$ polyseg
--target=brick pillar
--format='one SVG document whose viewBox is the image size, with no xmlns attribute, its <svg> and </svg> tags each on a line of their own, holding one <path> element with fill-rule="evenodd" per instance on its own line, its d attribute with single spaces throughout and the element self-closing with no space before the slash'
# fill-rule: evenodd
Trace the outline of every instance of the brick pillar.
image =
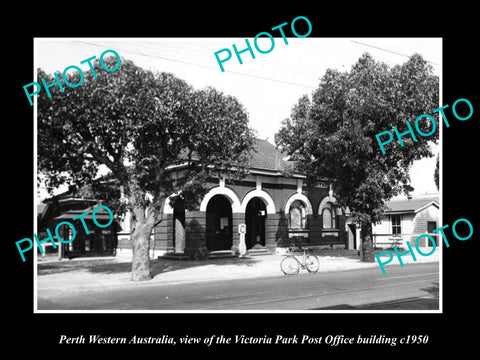
<svg viewBox="0 0 480 360">
<path fill-rule="evenodd" d="M 232 216 L 232 245 L 231 249 L 233 253 L 238 254 L 239 254 L 239 245 L 240 239 L 239 241 L 238 225 L 244 223 L 245 223 L 245 214 L 243 213 L 233 213 Z"/>
<path fill-rule="evenodd" d="M 206 213 L 202 211 L 188 211 L 185 215 L 185 249 L 184 253 L 191 259 L 204 259 L 208 257 L 208 251 L 206 247 Z"/>
<path fill-rule="evenodd" d="M 173 241 L 173 214 L 163 214 L 162 219 L 154 229 L 154 233 L 153 240 L 150 244 L 150 249 L 155 251 L 159 251 L 163 253 L 168 252 L 174 252 Z"/>
<path fill-rule="evenodd" d="M 286 233 L 282 233 L 284 229 L 283 219 L 281 214 L 275 213 L 277 214 L 267 214 L 267 218 L 265 220 L 265 227 L 266 235 L 265 244 L 267 249 L 273 254 L 276 252 L 277 245 L 280 241 L 280 244 L 285 235 L 288 239 L 288 224 L 287 226 Z"/>
<path fill-rule="evenodd" d="M 282 211 L 282 213 L 268 214 L 266 224 L 267 237 L 266 238 L 266 245 L 268 249 L 274 253 L 277 247 L 284 247 L 290 245 L 288 222 L 287 214 L 286 216 Z"/>
</svg>

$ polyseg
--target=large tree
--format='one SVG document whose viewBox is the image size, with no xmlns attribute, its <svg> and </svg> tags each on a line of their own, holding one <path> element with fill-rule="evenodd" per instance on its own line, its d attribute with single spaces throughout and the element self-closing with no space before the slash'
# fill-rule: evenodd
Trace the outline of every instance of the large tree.
<svg viewBox="0 0 480 360">
<path fill-rule="evenodd" d="M 404 64 L 392 67 L 376 61 L 368 54 L 364 54 L 348 73 L 329 69 L 322 78 L 310 101 L 307 95 L 302 97 L 292 111 L 291 117 L 283 121 L 281 129 L 276 135 L 276 143 L 295 159 L 300 170 L 304 171 L 312 182 L 320 178 L 331 178 L 334 182 L 340 205 L 349 208 L 361 228 L 362 240 L 362 260 L 373 261 L 372 225 L 380 220 L 384 212 L 384 202 L 396 195 L 414 190 L 410 184 L 409 169 L 414 160 L 432 155 L 428 141 L 438 141 L 438 130 L 427 138 L 416 136 L 416 143 L 407 135 L 402 138 L 404 147 L 395 139 L 389 145 L 385 156 L 380 149 L 375 136 L 379 132 L 391 131 L 395 125 L 401 133 L 407 130 L 406 121 L 414 122 L 417 117 L 423 114 L 431 114 L 439 105 L 439 82 L 430 65 L 419 55 L 415 54 Z M 429 133 L 432 125 L 427 121 L 419 122 L 422 133 Z"/>
<path fill-rule="evenodd" d="M 47 176 L 46 185 L 50 190 L 64 184 L 83 186 L 90 185 L 103 192 L 105 198 L 118 213 L 128 209 L 131 213 L 132 281 L 150 280 L 149 240 L 155 225 L 160 219 L 165 202 L 173 193 L 172 202 L 182 200 L 187 209 L 193 207 L 203 195 L 205 179 L 220 170 L 240 172 L 244 165 L 253 142 L 252 132 L 248 125 L 248 116 L 242 105 L 234 98 L 211 88 L 195 90 L 182 80 L 169 73 L 155 73 L 142 69 L 130 61 L 122 59 L 120 68 L 113 72 L 104 71 L 97 60 L 93 64 L 97 78 L 89 71 L 85 72 L 83 82 L 75 88 L 64 86 L 64 93 L 56 86 L 49 88 L 53 96 L 38 95 L 38 169 Z M 54 83 L 54 77 L 39 69 L 37 78 L 44 78 L 47 84 Z M 67 82 L 75 85 L 81 80 L 78 73 L 68 74 Z M 104 57 L 104 63 L 107 68 L 113 69 L 118 61 L 114 58 Z M 97 182 L 100 168 L 106 169 L 105 181 Z M 171 169 L 180 165 L 182 169 L 174 174 Z"/>
</svg>

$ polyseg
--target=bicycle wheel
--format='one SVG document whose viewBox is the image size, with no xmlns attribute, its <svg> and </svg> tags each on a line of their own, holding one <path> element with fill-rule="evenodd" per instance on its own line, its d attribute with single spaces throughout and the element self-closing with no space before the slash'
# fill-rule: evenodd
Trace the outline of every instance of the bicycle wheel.
<svg viewBox="0 0 480 360">
<path fill-rule="evenodd" d="M 317 257 L 314 255 L 310 254 L 305 257 L 305 265 L 309 273 L 314 273 L 318 272 L 319 268 L 319 261 Z"/>
<path fill-rule="evenodd" d="M 286 275 L 290 275 L 297 274 L 299 271 L 299 265 L 297 261 L 294 258 L 290 257 L 284 257 L 281 262 L 280 265 L 282 272 Z"/>
</svg>

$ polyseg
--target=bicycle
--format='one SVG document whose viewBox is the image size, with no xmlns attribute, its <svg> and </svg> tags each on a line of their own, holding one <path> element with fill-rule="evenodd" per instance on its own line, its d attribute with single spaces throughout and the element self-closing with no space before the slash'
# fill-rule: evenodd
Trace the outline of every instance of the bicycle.
<svg viewBox="0 0 480 360">
<path fill-rule="evenodd" d="M 314 273 L 318 272 L 319 268 L 319 261 L 317 257 L 313 254 L 307 254 L 307 250 L 309 252 L 313 251 L 312 249 L 299 247 L 298 250 L 303 250 L 302 261 L 299 261 L 295 255 L 295 250 L 293 246 L 288 248 L 289 254 L 285 255 L 280 264 L 281 271 L 286 275 L 291 275 L 299 273 L 300 268 L 305 269 L 310 273 Z"/>
</svg>

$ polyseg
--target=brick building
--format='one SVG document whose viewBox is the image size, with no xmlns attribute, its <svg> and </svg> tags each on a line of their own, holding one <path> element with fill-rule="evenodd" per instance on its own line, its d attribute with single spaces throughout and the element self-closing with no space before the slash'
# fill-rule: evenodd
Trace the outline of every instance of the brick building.
<svg viewBox="0 0 480 360">
<path fill-rule="evenodd" d="M 180 205 L 172 209 L 167 202 L 160 222 L 155 227 L 150 246 L 152 256 L 171 254 L 183 255 L 190 258 L 202 258 L 213 252 L 222 251 L 239 253 L 239 237 L 238 228 L 240 224 L 246 224 L 245 243 L 248 251 L 267 251 L 272 253 L 293 243 L 311 246 L 349 247 L 349 239 L 343 211 L 337 206 L 331 183 L 324 181 L 318 182 L 314 187 L 305 185 L 305 175 L 293 171 L 293 164 L 283 158 L 282 153 L 266 140 L 257 139 L 249 167 L 249 174 L 241 180 L 235 180 L 225 177 L 208 179 L 205 185 L 208 190 L 197 209 L 188 212 Z M 129 227 L 129 215 L 123 220 L 123 230 L 118 233 L 118 253 L 130 253 Z M 181 171 L 173 167 L 172 171 Z"/>
</svg>

